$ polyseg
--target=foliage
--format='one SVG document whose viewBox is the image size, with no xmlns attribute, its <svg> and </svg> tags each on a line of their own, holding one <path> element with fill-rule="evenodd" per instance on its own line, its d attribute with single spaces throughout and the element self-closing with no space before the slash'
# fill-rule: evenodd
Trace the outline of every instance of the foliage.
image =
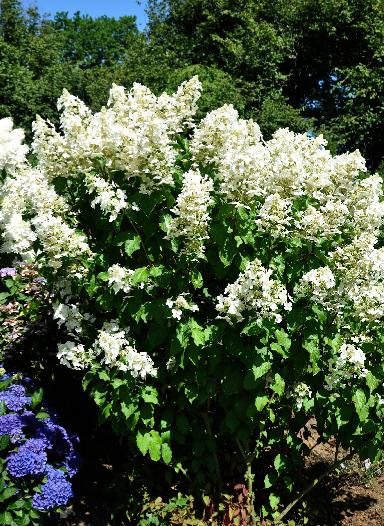
<svg viewBox="0 0 384 526">
<path fill-rule="evenodd" d="M 383 113 L 382 87 L 384 12 L 383 0 L 319 0 L 296 0 L 289 3 L 278 1 L 242 0 L 235 3 L 228 0 L 151 0 L 149 4 L 149 34 L 152 45 L 159 45 L 164 51 L 165 57 L 169 53 L 190 64 L 201 64 L 219 68 L 232 77 L 234 86 L 241 91 L 247 115 L 256 117 L 265 135 L 283 125 L 298 131 L 305 131 L 313 127 L 315 131 L 322 131 L 332 143 L 334 149 L 340 152 L 359 148 L 367 159 L 369 166 L 376 170 L 382 159 Z M 268 125 L 268 117 L 272 117 L 272 131 Z"/>
<path fill-rule="evenodd" d="M 33 391 L 33 383 L 19 374 L 5 374 L 5 370 L 1 368 L 0 373 L 0 524 L 16 526 L 40 525 L 44 516 L 48 516 L 53 511 L 60 511 L 67 503 L 72 494 L 70 479 L 77 471 L 79 460 L 75 448 L 77 437 L 68 433 L 63 427 L 58 424 L 55 417 L 44 407 L 42 389 Z"/>
<path fill-rule="evenodd" d="M 100 420 L 110 422 L 116 433 L 128 436 L 132 446 L 155 462 L 163 463 L 198 488 L 219 494 L 224 479 L 245 482 L 257 509 L 249 514 L 278 517 L 286 500 L 296 489 L 292 474 L 297 473 L 309 451 L 306 440 L 312 431 L 308 424 L 315 417 L 319 444 L 334 436 L 340 446 L 372 460 L 380 458 L 383 432 L 383 388 L 382 329 L 384 286 L 384 250 L 376 248 L 384 213 L 380 176 L 367 176 L 364 160 L 358 152 L 332 157 L 323 138 L 279 130 L 266 142 L 255 122 L 242 120 L 230 105 L 209 113 L 197 127 L 192 122 L 201 88 L 197 77 L 181 85 L 175 94 L 156 97 L 145 87 L 136 84 L 128 94 L 122 87 L 112 86 L 108 106 L 95 115 L 78 99 L 65 91 L 59 101 L 61 134 L 40 118 L 35 122 L 33 149 L 38 165 L 30 167 L 20 142 L 23 136 L 3 124 L 3 166 L 8 174 L 2 186 L 0 216 L 5 251 L 34 262 L 45 278 L 54 301 L 54 319 L 66 333 L 56 353 L 62 365 L 86 372 L 82 383 L 100 408 Z"/>
<path fill-rule="evenodd" d="M 17 342 L 21 343 L 33 326 L 41 320 L 48 299 L 44 286 L 45 282 L 44 278 L 39 277 L 37 272 L 33 267 L 20 263 L 16 267 L 5 267 L 0 269 L 0 318 L 1 322 L 0 335 L 0 353 L 10 349 L 10 347 L 14 347 Z"/>
</svg>

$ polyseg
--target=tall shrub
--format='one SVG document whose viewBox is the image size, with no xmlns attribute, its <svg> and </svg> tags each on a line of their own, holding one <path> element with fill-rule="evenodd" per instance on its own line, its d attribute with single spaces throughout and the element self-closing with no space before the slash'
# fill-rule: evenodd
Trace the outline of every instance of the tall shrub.
<svg viewBox="0 0 384 526">
<path fill-rule="evenodd" d="M 54 295 L 54 317 L 68 335 L 58 345 L 57 359 L 65 366 L 84 371 L 84 385 L 100 408 L 101 418 L 110 422 L 117 433 L 131 437 L 140 452 L 189 476 L 196 485 L 220 489 L 225 481 L 246 479 L 251 496 L 257 494 L 257 514 L 282 516 L 280 497 L 296 490 L 294 474 L 310 451 L 306 440 L 316 426 L 319 444 L 335 436 L 338 446 L 373 460 L 380 455 L 383 432 L 383 381 L 384 249 L 376 247 L 383 217 L 382 181 L 378 175 L 368 175 L 359 151 L 332 157 L 322 136 L 315 138 L 281 129 L 265 142 L 256 122 L 241 120 L 233 106 L 225 106 L 208 114 L 197 127 L 192 123 L 201 87 L 196 77 L 181 85 L 174 95 L 155 97 L 146 87 L 137 84 L 129 91 L 113 85 L 107 106 L 94 115 L 80 100 L 65 91 L 57 104 L 61 114 L 61 130 L 37 117 L 32 150 L 38 161 L 34 168 L 27 163 L 19 131 L 12 131 L 10 120 L 1 121 L 0 165 L 5 176 L 1 189 L 2 250 L 36 263 Z"/>
</svg>

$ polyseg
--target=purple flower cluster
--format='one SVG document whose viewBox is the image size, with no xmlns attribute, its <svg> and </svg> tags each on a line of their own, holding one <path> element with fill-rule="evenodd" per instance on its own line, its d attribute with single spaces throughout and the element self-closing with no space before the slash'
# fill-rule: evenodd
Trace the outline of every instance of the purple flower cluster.
<svg viewBox="0 0 384 526">
<path fill-rule="evenodd" d="M 41 475 L 46 471 L 47 457 L 44 441 L 39 439 L 29 439 L 19 447 L 18 451 L 10 455 L 7 460 L 7 465 L 8 471 L 13 477 L 20 478 L 29 475 Z"/>
<path fill-rule="evenodd" d="M 19 385 L 15 384 L 17 385 L 12 385 L 2 392 L 0 392 L 0 402 L 4 402 L 6 407 L 10 410 L 15 412 L 20 411 L 25 408 L 25 406 L 31 404 L 31 397 L 26 396 L 25 388 L 23 385 Z"/>
<path fill-rule="evenodd" d="M 41 481 L 41 486 L 34 494 L 32 500 L 33 507 L 42 511 L 47 511 L 66 504 L 72 495 L 72 487 L 69 479 L 78 472 L 80 462 L 76 449 L 78 437 L 67 432 L 64 427 L 58 424 L 56 416 L 51 413 L 49 417 L 44 419 L 39 418 L 30 410 L 26 410 L 26 406 L 30 405 L 32 398 L 27 396 L 25 386 L 21 384 L 13 384 L 0 393 L 0 400 L 8 411 L 13 411 L 0 416 L 0 436 L 5 435 L 9 436 L 14 449 L 6 459 L 8 473 L 17 480 L 21 479 L 30 480 L 34 487 Z M 3 375 L 0 379 L 9 383 L 10 375 Z"/>
<path fill-rule="evenodd" d="M 17 272 L 16 268 L 10 267 L 3 267 L 5 268 L 0 268 L 0 277 L 12 277 L 16 275 L 17 273 Z"/>
<path fill-rule="evenodd" d="M 67 479 L 64 472 L 58 469 L 53 468 L 49 466 L 46 471 L 48 479 L 41 487 L 41 492 L 34 495 L 32 503 L 33 507 L 42 511 L 46 511 L 52 509 L 65 505 L 72 496 L 72 488 L 71 484 Z"/>
</svg>

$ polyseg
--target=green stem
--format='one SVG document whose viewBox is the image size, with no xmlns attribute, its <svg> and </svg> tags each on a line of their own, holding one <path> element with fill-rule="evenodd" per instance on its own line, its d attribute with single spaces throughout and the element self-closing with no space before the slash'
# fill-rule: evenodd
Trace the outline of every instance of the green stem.
<svg viewBox="0 0 384 526">
<path fill-rule="evenodd" d="M 256 526 L 256 522 L 257 520 L 254 505 L 254 500 L 253 485 L 254 475 L 252 472 L 252 463 L 255 457 L 255 452 L 251 454 L 247 453 L 238 438 L 236 442 L 239 449 L 244 460 L 246 467 L 245 479 L 247 483 L 247 487 L 248 493 L 247 497 L 248 501 L 248 508 L 250 520 L 249 525 L 252 526 Z"/>
<path fill-rule="evenodd" d="M 247 485 L 248 493 L 247 497 L 248 499 L 248 504 L 250 519 L 250 526 L 256 526 L 256 520 L 257 520 L 254 506 L 254 502 L 253 483 L 254 475 L 252 472 L 252 461 L 250 458 L 247 463 L 246 476 Z"/>
<path fill-rule="evenodd" d="M 216 450 L 215 446 L 213 449 L 213 458 L 215 467 L 216 477 L 217 480 L 219 493 L 223 492 L 222 491 L 222 479 L 221 474 L 220 467 Z M 214 437 L 213 436 L 211 424 L 208 412 L 203 412 L 202 415 L 208 435 L 213 444 L 215 445 Z"/>
</svg>

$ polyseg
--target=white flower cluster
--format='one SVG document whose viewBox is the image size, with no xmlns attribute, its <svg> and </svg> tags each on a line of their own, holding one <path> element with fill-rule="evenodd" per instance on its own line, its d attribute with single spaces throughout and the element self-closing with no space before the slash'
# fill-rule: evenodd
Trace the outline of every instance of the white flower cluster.
<svg viewBox="0 0 384 526">
<path fill-rule="evenodd" d="M 201 84 L 196 76 L 182 84 L 174 95 L 170 96 L 164 94 L 158 98 L 147 88 L 136 83 L 128 94 L 123 87 L 114 85 L 111 90 L 107 108 L 103 108 L 100 112 L 92 114 L 79 99 L 64 91 L 57 105 L 62 110 L 61 121 L 62 134 L 56 131 L 50 123 L 38 118 L 34 124 L 34 141 L 32 147 L 39 160 L 39 166 L 50 179 L 59 176 L 67 177 L 77 173 L 91 173 L 96 160 L 104 159 L 109 170 L 123 171 L 127 178 L 138 177 L 141 181 L 141 190 L 148 193 L 157 185 L 173 185 L 173 179 L 171 171 L 176 157 L 176 152 L 172 145 L 174 134 L 189 125 L 191 118 L 196 110 L 196 102 L 200 96 Z"/>
<path fill-rule="evenodd" d="M 227 286 L 223 294 L 217 298 L 218 302 L 215 308 L 219 311 L 220 315 L 229 321 L 235 320 L 240 322 L 243 318 L 243 313 L 248 310 L 254 315 L 258 315 L 262 318 L 268 318 L 273 320 L 277 323 L 282 322 L 282 317 L 280 313 L 283 310 L 288 311 L 292 308 L 286 288 L 277 280 L 271 278 L 272 270 L 264 268 L 258 258 L 253 261 L 248 263 L 246 268 L 234 283 Z"/>
<path fill-rule="evenodd" d="M 347 343 L 343 343 L 340 349 L 338 358 L 336 364 L 337 368 L 341 369 L 346 366 L 348 367 L 351 366 L 359 369 L 364 370 L 365 358 L 366 360 L 365 353 L 361 349 L 353 344 Z"/>
<path fill-rule="evenodd" d="M 334 365 L 325 379 L 326 383 L 326 388 L 331 391 L 337 388 L 340 384 L 353 378 L 365 377 L 368 371 L 365 367 L 366 357 L 362 349 L 353 343 L 348 343 L 344 342 L 341 346 L 335 363 Z"/>
<path fill-rule="evenodd" d="M 259 171 L 258 166 L 264 166 L 266 162 L 265 158 L 266 150 L 261 142 L 261 134 L 259 126 L 251 120 L 247 121 L 238 118 L 238 112 L 229 104 L 224 106 L 208 114 L 196 129 L 191 142 L 191 150 L 195 162 L 203 164 L 213 165 L 217 166 L 217 176 L 219 180 L 221 193 L 231 202 L 238 204 L 248 204 L 252 199 L 252 190 L 255 196 L 260 190 L 253 188 Z"/>
<path fill-rule="evenodd" d="M 137 351 L 133 342 L 127 339 L 125 331 L 114 321 L 104 323 L 102 329 L 98 331 L 97 338 L 91 348 L 85 349 L 84 345 L 69 341 L 58 345 L 58 357 L 61 363 L 67 367 L 80 370 L 88 368 L 97 360 L 102 364 L 109 368 L 116 368 L 124 372 L 129 371 L 133 377 L 144 379 L 148 376 L 156 376 L 157 371 L 151 358 L 147 353 Z"/>
<path fill-rule="evenodd" d="M 42 246 L 43 253 L 47 258 L 47 264 L 53 268 L 61 268 L 64 257 L 70 257 L 74 259 L 78 255 L 89 252 L 89 248 L 84 235 L 79 234 L 72 228 L 60 217 L 53 216 L 52 214 L 40 214 L 33 218 L 31 222 L 37 237 Z"/>
<path fill-rule="evenodd" d="M 108 285 L 112 287 L 115 293 L 117 293 L 121 290 L 126 293 L 129 293 L 132 287 L 129 281 L 129 276 L 135 272 L 133 270 L 124 268 L 117 264 L 115 264 L 108 268 L 107 272 L 108 276 Z"/>
<path fill-rule="evenodd" d="M 331 269 L 327 266 L 311 270 L 304 275 L 302 277 L 299 283 L 295 288 L 295 293 L 299 296 L 309 295 L 314 302 L 325 304 L 329 293 L 329 290 L 334 288 L 336 283 L 334 275 Z"/>
<path fill-rule="evenodd" d="M 168 298 L 166 301 L 166 305 L 171 311 L 172 317 L 178 320 L 180 320 L 182 316 L 184 311 L 188 311 L 195 312 L 199 310 L 198 306 L 190 301 L 186 298 L 186 294 L 181 294 L 174 299 Z"/>
<path fill-rule="evenodd" d="M 0 171 L 5 169 L 7 173 L 14 173 L 19 167 L 24 165 L 26 161 L 26 156 L 28 152 L 28 147 L 22 144 L 24 139 L 24 131 L 20 129 L 13 129 L 13 122 L 11 118 L 0 119 Z"/>
<path fill-rule="evenodd" d="M 84 236 L 79 234 L 63 220 L 61 216 L 68 208 L 64 200 L 56 194 L 53 186 L 49 184 L 44 174 L 40 170 L 30 167 L 20 153 L 20 149 L 16 148 L 13 168 L 18 168 L 15 172 L 11 169 L 0 188 L 0 225 L 3 241 L 0 251 L 8 253 L 13 253 L 27 260 L 31 259 L 41 252 L 48 257 L 49 265 L 55 268 L 61 267 L 63 257 L 70 255 L 73 257 L 89 250 Z M 11 137 L 9 141 L 12 145 L 12 135 L 15 130 L 8 129 L 8 133 Z M 19 134 L 19 140 L 23 136 Z M 38 242 L 36 248 L 34 242 Z"/>
<path fill-rule="evenodd" d="M 304 402 L 312 397 L 312 392 L 309 386 L 303 382 L 301 382 L 295 387 L 294 391 L 295 403 L 298 410 L 301 410 L 302 407 Z"/>
<path fill-rule="evenodd" d="M 277 130 L 270 141 L 263 142 L 258 126 L 253 122 L 240 119 L 232 106 L 225 106 L 206 115 L 192 137 L 191 151 L 195 162 L 201 165 L 215 165 L 221 194 L 230 202 L 238 206 L 249 207 L 257 213 L 256 223 L 261 231 L 267 232 L 273 237 L 287 237 L 293 233 L 299 237 L 314 241 L 350 231 L 357 233 L 369 231 L 377 232 L 384 214 L 384 206 L 381 200 L 382 193 L 380 176 L 375 175 L 361 180 L 360 173 L 366 171 L 364 160 L 358 151 L 333 157 L 325 148 L 326 142 L 322 137 L 312 138 L 304 134 L 296 134 L 286 129 Z"/>
<path fill-rule="evenodd" d="M 310 271 L 302 277 L 300 283 L 294 291 L 299 295 L 308 295 L 314 300 L 322 304 L 329 310 L 335 313 L 343 322 L 344 327 L 348 327 L 353 319 L 358 319 L 363 322 L 378 323 L 384 318 L 384 248 L 376 249 L 377 237 L 372 233 L 365 233 L 354 238 L 351 243 L 336 248 L 329 256 L 329 265 Z"/>
<path fill-rule="evenodd" d="M 167 239 L 182 237 L 184 245 L 184 252 L 194 259 L 198 259 L 204 257 L 204 252 L 205 248 L 204 243 L 207 238 L 208 224 L 210 218 L 208 212 L 209 206 L 213 203 L 213 199 L 211 195 L 213 192 L 213 181 L 207 176 L 202 176 L 198 170 L 190 170 L 184 174 L 182 189 L 177 198 L 176 206 L 171 210 L 175 215 L 168 227 Z"/>
<path fill-rule="evenodd" d="M 93 316 L 87 313 L 83 314 L 80 311 L 77 305 L 73 304 L 68 305 L 63 303 L 55 303 L 54 310 L 53 319 L 57 320 L 57 323 L 60 328 L 63 324 L 64 325 L 68 333 L 79 336 L 83 331 L 83 322 L 93 323 L 96 320 Z"/>
<path fill-rule="evenodd" d="M 147 375 L 156 376 L 157 372 L 155 368 L 152 360 L 146 352 L 137 352 L 132 341 L 128 340 L 124 331 L 120 328 L 116 322 L 112 321 L 105 323 L 100 331 L 98 331 L 98 336 L 93 347 L 95 352 L 101 359 L 101 363 L 111 367 L 116 367 L 120 370 L 125 371 L 130 371 L 133 376 L 145 379 Z"/>
<path fill-rule="evenodd" d="M 111 222 L 115 221 L 120 212 L 127 207 L 126 197 L 126 193 L 117 186 L 114 182 L 109 183 L 104 179 L 93 174 L 88 174 L 85 178 L 85 184 L 89 193 L 97 194 L 91 202 L 91 205 L 94 209 L 96 205 L 99 205 L 102 211 L 109 216 L 109 221 Z"/>
<path fill-rule="evenodd" d="M 61 364 L 69 368 L 76 370 L 83 370 L 91 366 L 92 363 L 96 356 L 92 356 L 92 354 L 86 349 L 83 344 L 77 343 L 70 341 L 68 341 L 62 344 L 58 344 L 58 348 L 57 357 Z"/>
</svg>

